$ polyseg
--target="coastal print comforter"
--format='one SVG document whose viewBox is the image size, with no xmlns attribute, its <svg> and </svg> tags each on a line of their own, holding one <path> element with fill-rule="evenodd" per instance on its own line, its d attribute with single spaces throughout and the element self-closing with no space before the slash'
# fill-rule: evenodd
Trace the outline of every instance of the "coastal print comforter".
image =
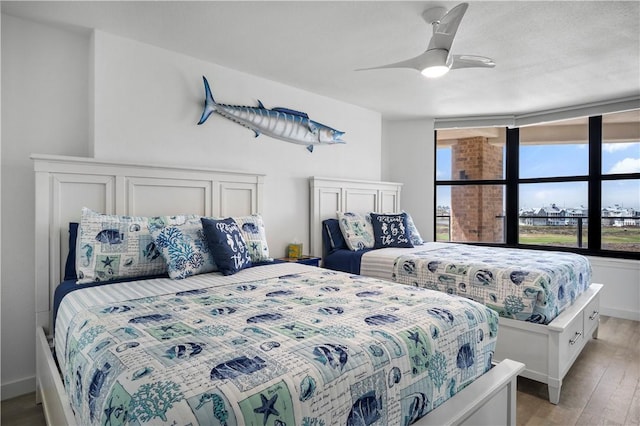
<svg viewBox="0 0 640 426">
<path fill-rule="evenodd" d="M 470 298 L 498 312 L 502 317 L 544 324 L 551 322 L 557 315 L 574 302 L 576 298 L 588 288 L 591 282 L 591 265 L 586 257 L 572 253 L 472 246 L 447 243 L 425 251 L 419 251 L 397 257 L 394 262 L 392 279 L 397 282 L 445 292 Z"/>
<path fill-rule="evenodd" d="M 74 292 L 63 299 L 56 327 L 56 349 L 67 392 L 79 425 L 114 425 L 129 424 L 307 426 L 352 425 L 403 425 L 413 423 L 490 369 L 498 325 L 496 312 L 470 300 L 424 289 L 307 266 L 286 264 L 252 268 L 226 278 L 214 273 L 192 277 L 179 282 L 180 291 L 166 291 L 175 281 L 160 279 L 152 286 L 142 281 L 117 285 L 116 297 L 103 286 Z M 120 294 L 129 292 L 139 297 L 127 298 Z M 186 282 L 192 282 L 193 288 L 185 289 Z"/>
</svg>

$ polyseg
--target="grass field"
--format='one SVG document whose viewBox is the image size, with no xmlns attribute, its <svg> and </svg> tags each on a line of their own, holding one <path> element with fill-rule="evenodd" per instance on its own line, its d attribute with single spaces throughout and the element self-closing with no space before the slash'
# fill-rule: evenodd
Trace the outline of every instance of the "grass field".
<svg viewBox="0 0 640 426">
<path fill-rule="evenodd" d="M 569 226 L 560 227 L 556 226 L 526 226 L 520 225 L 519 244 L 546 245 L 565 247 L 578 247 L 577 227 Z M 602 248 L 606 250 L 620 250 L 625 251 L 640 252 L 640 227 L 604 227 L 602 230 Z M 449 231 L 447 225 L 438 225 L 436 231 L 436 241 L 449 241 Z M 583 228 L 582 243 L 582 247 L 587 247 L 588 242 L 587 233 L 587 227 Z"/>
<path fill-rule="evenodd" d="M 566 247 L 578 247 L 577 227 L 571 226 L 531 226 L 521 225 L 519 228 L 519 244 L 546 245 L 550 245 Z M 587 236 L 588 230 L 584 226 L 582 234 L 582 247 L 587 247 L 588 238 Z"/>
</svg>

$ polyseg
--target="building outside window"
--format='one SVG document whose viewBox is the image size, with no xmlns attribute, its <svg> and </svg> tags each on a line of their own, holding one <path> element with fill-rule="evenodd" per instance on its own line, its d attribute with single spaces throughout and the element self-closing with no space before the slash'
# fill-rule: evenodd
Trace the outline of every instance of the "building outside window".
<svg viewBox="0 0 640 426">
<path fill-rule="evenodd" d="M 640 252 L 640 110 L 631 111 L 532 125 L 515 129 L 500 128 L 450 129 L 436 131 L 436 241 L 496 244 L 514 246 L 565 249 L 590 254 L 601 254 L 635 258 Z"/>
</svg>

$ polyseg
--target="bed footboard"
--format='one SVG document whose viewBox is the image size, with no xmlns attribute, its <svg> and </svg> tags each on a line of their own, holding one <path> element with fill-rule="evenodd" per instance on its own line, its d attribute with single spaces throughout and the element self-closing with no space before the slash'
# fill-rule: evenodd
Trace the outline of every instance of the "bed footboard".
<svg viewBox="0 0 640 426">
<path fill-rule="evenodd" d="M 428 425 L 516 425 L 516 411 L 517 377 L 525 368 L 524 364 L 506 358 L 481 377 L 476 380 L 459 393 L 447 401 L 444 405 L 437 408 L 414 425 Z"/>
<path fill-rule="evenodd" d="M 64 389 L 62 381 L 52 354 L 49 342 L 42 327 L 36 328 L 36 402 L 42 405 L 47 425 L 71 425 L 75 424 L 75 418 Z"/>
</svg>

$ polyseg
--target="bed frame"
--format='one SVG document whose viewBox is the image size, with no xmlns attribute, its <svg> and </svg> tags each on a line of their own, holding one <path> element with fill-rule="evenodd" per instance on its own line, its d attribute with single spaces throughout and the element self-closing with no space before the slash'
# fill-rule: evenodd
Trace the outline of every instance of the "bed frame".
<svg viewBox="0 0 640 426">
<path fill-rule="evenodd" d="M 36 403 L 42 403 L 47 425 L 70 425 L 76 422 L 52 353 L 51 316 L 54 290 L 61 280 L 68 246 L 68 222 L 79 220 L 81 209 L 85 206 L 104 213 L 141 216 L 192 213 L 210 216 L 236 216 L 262 212 L 264 175 L 258 174 L 179 167 L 143 165 L 131 163 L 99 161 L 94 159 L 46 155 L 32 155 L 36 179 L 35 225 L 36 359 Z M 487 373 L 415 424 L 420 425 L 462 424 L 515 425 L 517 374 L 525 367 L 520 362 L 505 360 L 497 364 Z"/>
<path fill-rule="evenodd" d="M 108 214 L 147 216 L 155 215 L 196 214 L 211 216 L 238 216 L 262 212 L 264 175 L 259 174 L 180 167 L 153 166 L 130 163 L 116 163 L 84 158 L 44 155 L 32 155 L 35 174 L 35 285 L 36 327 L 36 403 L 42 403 L 47 425 L 74 424 L 75 420 L 51 351 L 53 343 L 51 328 L 54 290 L 62 280 L 68 245 L 68 222 L 79 221 L 82 206 Z"/>
<path fill-rule="evenodd" d="M 599 322 L 599 307 L 601 284 L 591 284 L 588 290 L 578 298 L 574 304 L 563 312 L 548 325 L 537 324 L 503 318 L 499 318 L 499 335 L 494 360 L 498 361 L 506 359 L 516 360 L 527 365 L 521 375 L 548 385 L 549 401 L 554 404 L 558 404 L 563 379 L 575 360 L 591 337 L 597 338 Z M 334 178 L 311 177 L 309 181 L 310 187 L 310 242 L 313 255 L 321 257 L 323 252 L 322 241 L 322 221 L 328 218 L 336 218 L 336 211 L 374 212 L 399 212 L 402 183 L 334 179 Z"/>
</svg>

